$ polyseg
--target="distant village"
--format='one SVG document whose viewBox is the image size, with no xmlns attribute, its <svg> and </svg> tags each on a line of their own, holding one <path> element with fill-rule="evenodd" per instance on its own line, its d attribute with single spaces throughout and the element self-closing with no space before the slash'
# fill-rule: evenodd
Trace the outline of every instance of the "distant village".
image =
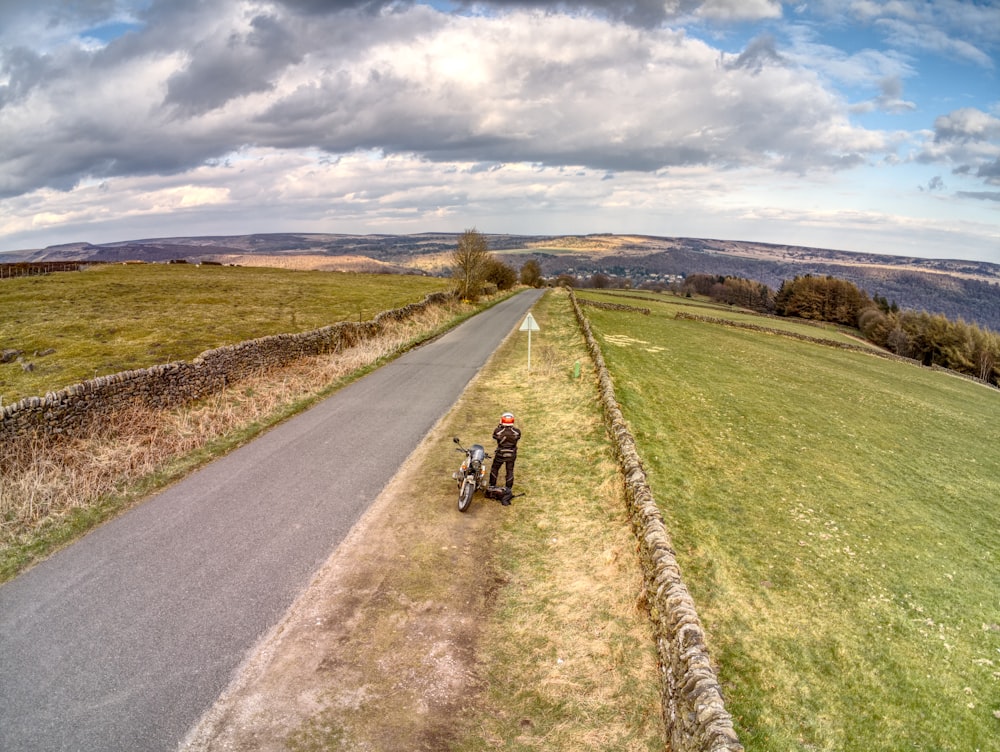
<svg viewBox="0 0 1000 752">
<path fill-rule="evenodd" d="M 574 287 L 583 288 L 612 289 L 646 289 L 658 291 L 670 290 L 679 291 L 684 284 L 684 275 L 653 272 L 643 268 L 615 267 L 605 270 L 568 267 L 554 279 L 556 284 L 568 284 Z"/>
</svg>

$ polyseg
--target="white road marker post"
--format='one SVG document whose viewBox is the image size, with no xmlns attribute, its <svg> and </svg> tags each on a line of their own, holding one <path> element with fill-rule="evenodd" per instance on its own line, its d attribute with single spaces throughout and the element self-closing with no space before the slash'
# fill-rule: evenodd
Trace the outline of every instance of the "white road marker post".
<svg viewBox="0 0 1000 752">
<path fill-rule="evenodd" d="M 534 331 L 540 331 L 540 328 L 531 313 L 529 312 L 526 317 L 519 330 L 528 332 L 528 371 L 530 374 L 531 364 L 531 333 Z"/>
</svg>

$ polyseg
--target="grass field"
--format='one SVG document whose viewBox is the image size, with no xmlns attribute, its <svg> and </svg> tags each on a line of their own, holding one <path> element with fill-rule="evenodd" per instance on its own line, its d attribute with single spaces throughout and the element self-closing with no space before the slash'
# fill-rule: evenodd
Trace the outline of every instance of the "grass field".
<svg viewBox="0 0 1000 752">
<path fill-rule="evenodd" d="M 741 741 L 752 750 L 1000 750 L 1000 398 L 997 392 L 947 375 L 832 348 L 699 322 L 674 320 L 667 306 L 656 306 L 650 315 L 585 308 L 615 381 L 618 397 L 639 445 L 655 495 L 667 521 L 685 578 L 699 608 Z"/>
<path fill-rule="evenodd" d="M 628 292 L 593 292 L 587 291 L 582 299 L 617 303 L 642 308 L 652 307 L 662 314 L 674 315 L 678 313 L 717 318 L 740 324 L 747 324 L 809 337 L 876 349 L 876 346 L 864 341 L 859 332 L 839 325 L 826 322 L 807 322 L 802 320 L 760 315 L 738 308 L 715 303 L 702 299 L 681 297 L 668 293 L 657 293 L 640 291 Z"/>
<path fill-rule="evenodd" d="M 58 389 L 93 377 L 179 360 L 190 360 L 205 350 L 271 334 L 306 331 L 340 321 L 369 319 L 379 312 L 421 300 L 426 294 L 448 288 L 450 280 L 417 276 L 347 274 L 236 267 L 155 264 L 151 265 L 108 265 L 36 277 L 0 281 L 0 350 L 21 350 L 34 369 L 26 372 L 18 363 L 0 364 L 0 400 L 5 404 Z M 44 357 L 33 353 L 55 350 Z"/>
</svg>

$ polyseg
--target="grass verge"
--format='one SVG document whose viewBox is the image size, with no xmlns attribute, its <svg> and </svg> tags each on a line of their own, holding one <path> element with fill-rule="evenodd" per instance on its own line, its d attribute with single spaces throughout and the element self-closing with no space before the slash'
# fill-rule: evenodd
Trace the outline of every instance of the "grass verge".
<svg viewBox="0 0 1000 752">
<path fill-rule="evenodd" d="M 606 436 L 591 365 L 565 293 L 553 290 L 532 311 L 541 328 L 532 341 L 532 370 L 527 372 L 526 335 L 514 335 L 499 352 L 450 418 L 450 427 L 464 439 L 486 442 L 503 409 L 513 411 L 523 432 L 517 465 L 515 490 L 527 494 L 505 510 L 495 536 L 494 566 L 499 583 L 494 615 L 483 631 L 479 654 L 486 689 L 476 713 L 467 717 L 464 737 L 454 750 L 662 750 L 664 736 L 651 627 L 640 602 L 641 572 L 622 497 L 622 482 Z M 573 379 L 574 363 L 582 363 L 582 377 Z"/>
<path fill-rule="evenodd" d="M 639 602 L 642 583 L 616 466 L 605 438 L 591 367 L 584 365 L 582 377 L 573 379 L 574 363 L 587 357 L 566 297 L 557 290 L 535 305 L 533 313 L 543 329 L 534 337 L 531 374 L 526 371 L 526 334 L 512 333 L 446 416 L 428 434 L 373 505 L 321 569 L 316 578 L 191 739 L 190 752 L 365 750 L 372 752 L 508 749 L 566 752 L 581 750 L 662 750 L 664 742 L 656 658 L 648 616 Z M 504 410 L 513 409 L 524 432 L 514 490 L 525 493 L 506 508 L 477 494 L 468 512 L 457 512 L 457 487 L 451 475 L 461 460 L 450 437 L 491 445 L 490 433 Z"/>
</svg>

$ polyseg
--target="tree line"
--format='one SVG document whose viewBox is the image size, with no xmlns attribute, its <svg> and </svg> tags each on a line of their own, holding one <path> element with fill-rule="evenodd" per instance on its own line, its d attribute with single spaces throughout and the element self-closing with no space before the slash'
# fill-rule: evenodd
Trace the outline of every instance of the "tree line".
<svg viewBox="0 0 1000 752">
<path fill-rule="evenodd" d="M 961 319 L 953 320 L 941 314 L 901 310 L 897 304 L 877 295 L 873 298 L 852 282 L 831 276 L 799 276 L 783 281 L 776 292 L 763 283 L 740 277 L 692 273 L 686 277 L 680 292 L 689 296 L 695 292 L 719 302 L 767 314 L 825 322 L 856 328 L 869 341 L 898 355 L 916 360 L 927 366 L 939 366 L 969 375 L 1000 386 L 1000 334 Z M 497 259 L 490 253 L 485 236 L 473 229 L 463 233 L 452 256 L 452 266 L 457 294 L 464 299 L 477 300 L 480 296 L 511 288 L 518 283 L 535 287 L 545 283 L 539 263 L 531 259 L 517 271 Z M 595 276 L 594 287 L 609 286 L 605 275 Z M 576 279 L 559 277 L 557 283 L 575 285 Z"/>
<path fill-rule="evenodd" d="M 896 354 L 916 360 L 927 366 L 939 366 L 972 376 L 1000 386 L 1000 335 L 976 324 L 924 311 L 901 310 L 897 304 L 877 295 L 873 298 L 851 282 L 830 276 L 818 277 L 807 275 L 783 281 L 777 293 L 761 283 L 742 278 L 695 274 L 685 278 L 685 290 L 707 296 L 719 302 L 739 306 L 763 313 L 833 323 L 857 328 L 867 340 Z"/>
</svg>

